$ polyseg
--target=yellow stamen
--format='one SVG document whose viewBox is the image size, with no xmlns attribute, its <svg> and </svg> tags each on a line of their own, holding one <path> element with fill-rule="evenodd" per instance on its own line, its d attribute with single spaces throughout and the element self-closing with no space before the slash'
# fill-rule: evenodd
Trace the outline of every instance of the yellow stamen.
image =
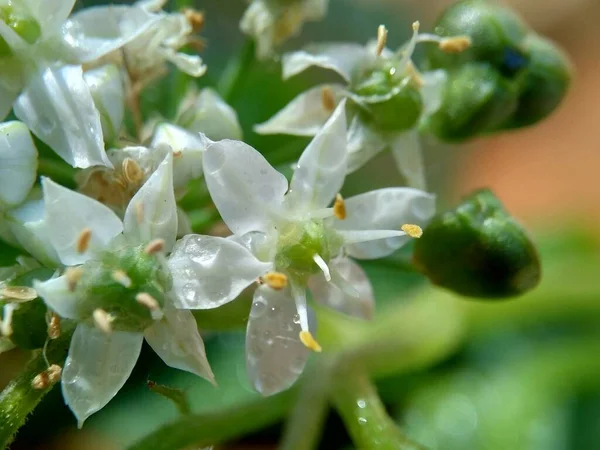
<svg viewBox="0 0 600 450">
<path fill-rule="evenodd" d="M 163 250 L 165 246 L 165 241 L 162 239 L 155 239 L 148 243 L 144 250 L 145 254 L 151 255 L 159 252 Z"/>
<path fill-rule="evenodd" d="M 386 45 L 387 41 L 388 30 L 387 29 L 384 25 L 380 25 L 378 28 L 377 32 L 377 36 L 376 55 L 379 56 L 383 53 L 382 52 Z"/>
<path fill-rule="evenodd" d="M 418 32 L 420 27 L 420 22 L 418 21 L 416 21 L 412 23 L 412 28 L 414 33 L 416 33 Z"/>
<path fill-rule="evenodd" d="M 33 300 L 38 297 L 37 293 L 34 288 L 23 286 L 8 286 L 0 289 L 0 298 L 13 299 L 19 301 L 28 301 Z"/>
<path fill-rule="evenodd" d="M 135 214 L 138 224 L 142 224 L 144 220 L 144 208 L 143 204 L 139 202 L 135 204 Z"/>
<path fill-rule="evenodd" d="M 128 157 L 123 160 L 122 165 L 122 171 L 126 181 L 131 184 L 136 185 L 141 183 L 144 177 L 144 173 L 139 164 L 133 159 Z"/>
<path fill-rule="evenodd" d="M 91 239 L 92 233 L 91 229 L 87 228 L 84 228 L 80 233 L 77 239 L 76 246 L 77 252 L 81 254 L 81 253 L 85 253 L 88 250 L 90 241 Z"/>
<path fill-rule="evenodd" d="M 460 53 L 468 49 L 472 44 L 472 39 L 468 36 L 457 36 L 453 37 L 442 38 L 439 43 L 439 48 L 443 51 L 447 53 L 453 54 Z"/>
<path fill-rule="evenodd" d="M 124 271 L 120 270 L 114 270 L 111 275 L 112 279 L 126 288 L 130 288 L 132 284 L 132 281 Z"/>
<path fill-rule="evenodd" d="M 57 383 L 60 379 L 62 371 L 61 367 L 55 364 L 53 364 L 44 371 L 35 376 L 31 384 L 34 389 L 39 390 L 46 389 Z"/>
<path fill-rule="evenodd" d="M 301 341 L 305 346 L 311 350 L 316 352 L 319 353 L 322 351 L 322 348 L 318 342 L 317 342 L 309 331 L 302 331 L 299 333 L 299 337 Z"/>
<path fill-rule="evenodd" d="M 83 274 L 83 268 L 79 267 L 70 267 L 66 269 L 64 274 L 67 280 L 68 287 L 69 291 L 73 292 L 75 290 L 77 282 L 80 280 Z"/>
<path fill-rule="evenodd" d="M 52 313 L 49 321 L 47 331 L 48 337 L 52 340 L 56 339 L 60 336 L 61 332 L 61 319 L 56 313 Z"/>
<path fill-rule="evenodd" d="M 93 319 L 97 327 L 102 331 L 108 334 L 112 332 L 112 327 L 111 323 L 113 319 L 107 312 L 102 309 L 97 309 L 93 311 Z"/>
<path fill-rule="evenodd" d="M 330 112 L 334 110 L 335 108 L 335 97 L 333 92 L 331 88 L 326 86 L 321 89 L 321 101 L 323 106 L 325 110 Z"/>
<path fill-rule="evenodd" d="M 205 18 L 203 13 L 194 9 L 190 8 L 186 8 L 182 11 L 185 18 L 192 28 L 193 33 L 199 33 L 203 27 L 205 22 Z"/>
<path fill-rule="evenodd" d="M 346 209 L 344 200 L 342 196 L 338 193 L 336 196 L 333 207 L 333 212 L 335 217 L 340 220 L 344 220 L 346 217 Z"/>
<path fill-rule="evenodd" d="M 285 288 L 288 283 L 288 279 L 286 275 L 282 273 L 278 272 L 269 272 L 262 277 L 263 281 L 271 288 L 275 290 L 281 290 Z"/>
<path fill-rule="evenodd" d="M 422 228 L 420 226 L 412 224 L 404 224 L 406 225 L 402 225 L 401 229 L 409 236 L 415 238 L 419 238 L 422 236 L 423 232 Z"/>
</svg>

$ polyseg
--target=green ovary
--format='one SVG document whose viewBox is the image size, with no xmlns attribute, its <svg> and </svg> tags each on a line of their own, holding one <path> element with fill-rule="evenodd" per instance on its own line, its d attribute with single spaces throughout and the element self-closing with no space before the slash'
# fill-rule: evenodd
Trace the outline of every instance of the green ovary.
<svg viewBox="0 0 600 450">
<path fill-rule="evenodd" d="M 16 11 L 12 6 L 12 2 L 10 2 L 5 6 L 0 9 L 0 20 L 4 21 L 13 31 L 29 44 L 33 44 L 41 37 L 41 28 L 39 23 L 34 18 L 23 13 L 23 11 Z M 4 56 L 1 50 L 0 48 L 0 56 Z"/>
</svg>

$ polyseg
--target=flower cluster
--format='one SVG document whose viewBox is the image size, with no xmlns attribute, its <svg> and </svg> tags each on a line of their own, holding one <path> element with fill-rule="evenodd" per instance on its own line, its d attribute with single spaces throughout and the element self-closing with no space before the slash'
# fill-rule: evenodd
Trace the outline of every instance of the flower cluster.
<svg viewBox="0 0 600 450">
<path fill-rule="evenodd" d="M 290 181 L 259 152 L 242 141 L 242 131 L 235 110 L 211 88 L 189 89 L 172 118 L 140 114 L 140 96 L 154 81 L 173 69 L 198 78 L 207 70 L 200 57 L 186 52 L 201 49 L 202 13 L 192 10 L 169 13 L 162 10 L 165 0 L 141 0 L 129 6 L 97 6 L 71 14 L 74 0 L 0 0 L 0 116 L 4 120 L 12 110 L 16 119 L 0 124 L 0 239 L 22 252 L 17 265 L 0 270 L 0 352 L 19 344 L 19 315 L 40 312 L 46 342 L 73 328 L 68 356 L 63 366 L 50 366 L 46 378 L 56 381 L 60 375 L 64 399 L 82 425 L 85 419 L 106 405 L 126 382 L 137 360 L 144 338 L 167 365 L 193 373 L 216 384 L 192 310 L 216 309 L 242 296 L 253 295 L 246 331 L 247 372 L 255 389 L 266 396 L 289 388 L 301 374 L 311 352 L 328 351 L 319 342 L 312 301 L 365 321 L 372 318 L 376 301 L 368 278 L 356 260 L 387 257 L 420 233 L 435 213 L 435 196 L 424 191 L 425 179 L 418 142 L 421 125 L 442 107 L 447 70 L 418 71 L 411 57 L 418 42 L 435 43 L 443 53 L 457 54 L 471 47 L 470 37 L 419 34 L 419 23 L 414 23 L 412 39 L 395 52 L 386 48 L 387 28 L 380 26 L 376 42 L 366 44 L 316 44 L 282 57 L 284 79 L 316 66 L 337 72 L 344 83 L 320 85 L 299 96 L 273 118 L 255 128 L 260 133 L 283 133 L 314 137 L 294 165 Z M 304 21 L 320 19 L 327 10 L 327 0 L 253 0 L 241 21 L 241 30 L 256 39 L 258 58 L 273 57 L 276 46 L 298 31 Z M 378 152 L 390 147 L 409 187 L 388 187 L 345 198 L 341 194 L 346 174 L 357 170 Z M 197 234 L 188 206 L 199 198 L 202 190 L 207 200 L 197 208 L 214 205 L 228 234 Z M 54 180 L 47 161 L 63 164 L 68 162 L 71 178 Z M 133 119 L 133 126 L 125 126 L 127 114 Z M 43 386 L 43 376 L 33 386 Z"/>
</svg>

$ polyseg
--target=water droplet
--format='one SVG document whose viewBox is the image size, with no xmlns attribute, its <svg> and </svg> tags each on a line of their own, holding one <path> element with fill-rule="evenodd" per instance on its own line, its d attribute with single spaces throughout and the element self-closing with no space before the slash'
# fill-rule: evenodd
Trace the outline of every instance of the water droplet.
<svg viewBox="0 0 600 450">
<path fill-rule="evenodd" d="M 254 301 L 251 309 L 250 316 L 255 318 L 264 315 L 267 309 L 267 304 L 265 300 L 260 298 L 259 298 Z"/>
<path fill-rule="evenodd" d="M 361 425 L 365 425 L 367 423 L 367 419 L 363 417 L 359 417 L 358 419 L 358 423 Z"/>
<path fill-rule="evenodd" d="M 366 407 L 366 403 L 364 399 L 363 401 L 362 399 L 357 401 L 357 404 L 359 408 L 364 408 Z"/>
<path fill-rule="evenodd" d="M 299 314 L 295 314 L 293 317 L 293 322 L 296 324 L 300 324 L 300 318 Z"/>
</svg>

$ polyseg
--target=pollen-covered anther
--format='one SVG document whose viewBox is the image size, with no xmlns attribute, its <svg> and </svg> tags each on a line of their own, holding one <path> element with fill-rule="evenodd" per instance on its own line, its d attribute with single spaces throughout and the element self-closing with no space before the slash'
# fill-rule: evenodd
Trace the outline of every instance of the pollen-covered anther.
<svg viewBox="0 0 600 450">
<path fill-rule="evenodd" d="M 288 278 L 285 274 L 278 272 L 270 272 L 264 275 L 263 275 L 262 279 L 266 285 L 275 290 L 281 290 L 285 288 L 288 284 Z"/>
<path fill-rule="evenodd" d="M 112 332 L 112 324 L 113 318 L 105 310 L 101 309 L 97 309 L 93 311 L 93 319 L 96 326 L 98 328 L 102 331 L 108 334 Z"/>
<path fill-rule="evenodd" d="M 130 288 L 132 285 L 132 281 L 130 277 L 122 270 L 116 270 L 112 272 L 111 276 L 114 281 L 120 284 L 126 288 Z"/>
<path fill-rule="evenodd" d="M 69 291 L 73 292 L 75 289 L 78 282 L 81 278 L 83 274 L 83 268 L 79 267 L 70 267 L 66 269 L 64 274 L 66 278 Z"/>
<path fill-rule="evenodd" d="M 193 33 L 197 33 L 201 31 L 205 23 L 205 17 L 203 13 L 194 9 L 190 8 L 185 8 L 182 12 L 184 16 L 187 21 L 192 27 Z"/>
<path fill-rule="evenodd" d="M 402 225 L 401 230 L 403 231 L 409 236 L 413 238 L 419 238 L 422 236 L 423 232 L 422 228 L 420 226 L 412 224 L 404 224 L 406 225 Z"/>
<path fill-rule="evenodd" d="M 61 331 L 61 321 L 60 317 L 56 313 L 52 313 L 49 320 L 48 325 L 47 332 L 49 339 L 54 340 L 60 337 Z"/>
<path fill-rule="evenodd" d="M 40 373 L 34 377 L 31 384 L 34 389 L 39 390 L 46 389 L 54 385 L 60 380 L 62 369 L 59 365 L 53 364 L 44 371 Z"/>
<path fill-rule="evenodd" d="M 155 254 L 164 250 L 165 246 L 165 241 L 162 239 L 155 239 L 150 242 L 147 245 L 144 250 L 145 253 L 149 255 Z"/>
<path fill-rule="evenodd" d="M 331 112 L 335 109 L 336 105 L 334 93 L 330 87 L 325 86 L 321 90 L 321 101 L 323 106 L 325 110 Z"/>
<path fill-rule="evenodd" d="M 438 45 L 440 49 L 446 53 L 454 54 L 463 52 L 472 46 L 472 39 L 468 36 L 456 36 L 454 37 L 449 37 L 441 39 Z"/>
<path fill-rule="evenodd" d="M 92 236 L 92 232 L 90 228 L 84 228 L 80 233 L 77 238 L 76 245 L 77 252 L 81 254 L 86 252 L 88 250 L 90 242 Z"/>
<path fill-rule="evenodd" d="M 0 289 L 0 298 L 13 300 L 20 301 L 29 301 L 33 300 L 38 297 L 37 293 L 34 288 L 23 286 L 8 286 Z"/>
<path fill-rule="evenodd" d="M 133 185 L 137 185 L 142 182 L 144 177 L 144 173 L 139 164 L 133 159 L 128 157 L 123 160 L 122 165 L 122 169 L 123 175 L 128 183 Z"/>
<path fill-rule="evenodd" d="M 379 56 L 382 54 L 384 48 L 385 48 L 387 41 L 388 31 L 385 25 L 379 25 L 377 32 L 377 34 L 376 55 Z"/>
<path fill-rule="evenodd" d="M 346 209 L 344 200 L 342 196 L 338 193 L 336 196 L 333 206 L 333 213 L 336 218 L 340 220 L 344 220 L 346 217 Z"/>
<path fill-rule="evenodd" d="M 420 22 L 418 21 L 416 21 L 412 23 L 412 28 L 414 33 L 417 33 L 419 31 L 420 27 Z"/>
<path fill-rule="evenodd" d="M 299 336 L 300 340 L 304 346 L 305 346 L 309 349 L 318 353 L 319 353 L 323 350 L 322 349 L 321 345 L 317 342 L 309 331 L 300 331 Z"/>
</svg>

